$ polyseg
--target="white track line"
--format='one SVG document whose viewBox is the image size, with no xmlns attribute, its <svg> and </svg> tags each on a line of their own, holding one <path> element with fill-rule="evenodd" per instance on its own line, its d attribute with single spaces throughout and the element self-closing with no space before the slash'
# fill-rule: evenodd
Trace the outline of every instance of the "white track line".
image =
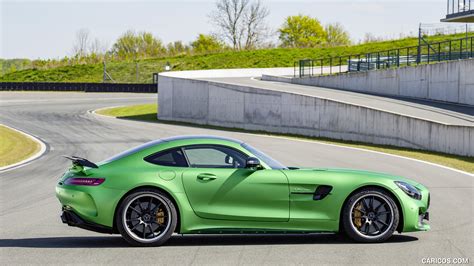
<svg viewBox="0 0 474 266">
<path fill-rule="evenodd" d="M 47 150 L 46 145 L 44 142 L 37 137 L 24 131 L 2 124 L 1 125 L 17 132 L 31 139 L 36 142 L 40 145 L 40 151 L 36 152 L 33 156 L 26 158 L 26 159 L 16 163 L 9 165 L 1 167 L 0 168 L 0 172 L 4 172 L 19 168 L 28 164 L 42 156 L 46 151 Z"/>
</svg>

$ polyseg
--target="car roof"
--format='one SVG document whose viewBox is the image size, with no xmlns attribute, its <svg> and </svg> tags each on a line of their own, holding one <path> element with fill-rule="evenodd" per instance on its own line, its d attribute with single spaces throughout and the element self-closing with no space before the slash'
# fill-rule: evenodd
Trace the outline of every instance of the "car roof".
<svg viewBox="0 0 474 266">
<path fill-rule="evenodd" d="M 165 142 L 170 142 L 186 140 L 204 140 L 202 141 L 211 140 L 218 140 L 231 142 L 235 143 L 239 145 L 243 144 L 243 142 L 235 139 L 216 136 L 208 135 L 186 135 L 184 136 L 177 136 L 165 138 L 157 139 L 143 144 L 125 151 L 103 161 L 103 163 L 114 161 L 138 152 L 155 146 L 158 144 Z"/>
<path fill-rule="evenodd" d="M 165 138 L 161 138 L 160 140 L 165 142 L 169 142 L 183 140 L 222 140 L 232 142 L 239 144 L 241 144 L 244 142 L 236 139 L 223 137 L 210 135 L 185 135 L 183 136 L 177 136 Z"/>
</svg>

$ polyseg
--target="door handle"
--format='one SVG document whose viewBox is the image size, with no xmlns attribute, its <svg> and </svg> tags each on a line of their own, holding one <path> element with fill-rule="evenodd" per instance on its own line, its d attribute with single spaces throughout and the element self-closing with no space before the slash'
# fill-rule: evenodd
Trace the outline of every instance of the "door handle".
<svg viewBox="0 0 474 266">
<path fill-rule="evenodd" d="M 217 178 L 217 176 L 213 174 L 206 173 L 202 173 L 197 176 L 197 179 L 205 181 L 213 180 Z"/>
</svg>

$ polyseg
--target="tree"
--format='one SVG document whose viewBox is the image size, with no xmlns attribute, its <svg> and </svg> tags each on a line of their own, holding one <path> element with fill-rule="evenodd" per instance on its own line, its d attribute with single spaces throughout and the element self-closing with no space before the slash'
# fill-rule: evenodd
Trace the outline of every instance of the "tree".
<svg viewBox="0 0 474 266">
<path fill-rule="evenodd" d="M 366 43 L 379 42 L 383 41 L 383 38 L 382 37 L 378 37 L 371 33 L 365 33 L 364 38 L 362 41 L 362 43 Z"/>
<path fill-rule="evenodd" d="M 244 26 L 246 30 L 245 40 L 245 49 L 253 49 L 263 41 L 267 36 L 268 28 L 265 22 L 266 17 L 269 15 L 269 10 L 262 5 L 260 1 L 256 1 L 251 4 L 249 8 L 247 13 L 244 14 Z"/>
<path fill-rule="evenodd" d="M 167 51 L 169 55 L 174 55 L 183 54 L 189 52 L 190 49 L 188 45 L 183 44 L 183 42 L 181 41 L 173 41 L 175 42 L 170 42 L 167 46 Z"/>
<path fill-rule="evenodd" d="M 295 16 L 290 16 L 286 18 L 284 23 L 279 30 L 279 38 L 283 47 L 289 47 L 293 48 L 296 47 L 303 48 L 312 47 L 316 47 L 320 46 L 326 42 L 326 33 L 320 22 L 315 18 L 308 16 L 300 15 Z"/>
<path fill-rule="evenodd" d="M 90 39 L 90 33 L 88 29 L 81 29 L 76 32 L 75 40 L 73 46 L 73 54 L 75 57 L 82 58 L 87 56 L 88 52 L 89 45 Z"/>
<path fill-rule="evenodd" d="M 112 48 L 113 55 L 114 54 L 120 58 L 129 59 L 133 58 L 137 59 L 138 58 L 157 57 L 166 53 L 166 50 L 160 40 L 154 37 L 151 33 L 145 32 L 136 33 L 135 31 L 129 30 L 121 35 L 117 40 Z"/>
<path fill-rule="evenodd" d="M 334 23 L 332 24 L 328 24 L 325 28 L 325 29 L 327 36 L 326 41 L 328 46 L 346 46 L 351 44 L 350 36 L 349 34 L 340 23 Z"/>
<path fill-rule="evenodd" d="M 131 30 L 128 30 L 119 37 L 114 44 L 112 50 L 115 55 L 121 58 L 133 57 L 138 51 L 138 40 L 137 40 L 135 32 Z"/>
<path fill-rule="evenodd" d="M 214 36 L 211 35 L 199 34 L 196 40 L 191 43 L 194 52 L 201 53 L 211 52 L 216 51 L 222 50 L 224 47 L 222 43 Z"/>
<path fill-rule="evenodd" d="M 261 4 L 260 0 L 218 0 L 216 3 L 216 10 L 213 11 L 210 16 L 212 23 L 216 25 L 218 29 L 218 35 L 225 41 L 229 42 L 233 49 L 250 49 L 256 47 L 266 37 L 265 34 L 267 28 L 265 20 L 269 13 L 268 9 Z"/>
<path fill-rule="evenodd" d="M 159 39 L 154 37 L 151 33 L 146 32 L 142 32 L 138 34 L 138 55 L 142 57 L 157 57 L 166 53 L 166 50 L 162 43 Z"/>
<path fill-rule="evenodd" d="M 92 54 L 96 55 L 102 55 L 106 53 L 107 49 L 107 45 L 103 44 L 98 38 L 95 38 L 94 40 L 89 43 L 88 52 L 91 56 Z"/>
</svg>

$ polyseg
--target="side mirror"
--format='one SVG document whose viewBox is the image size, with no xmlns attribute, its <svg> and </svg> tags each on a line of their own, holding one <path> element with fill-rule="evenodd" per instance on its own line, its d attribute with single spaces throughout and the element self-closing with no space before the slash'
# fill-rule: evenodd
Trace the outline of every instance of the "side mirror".
<svg viewBox="0 0 474 266">
<path fill-rule="evenodd" d="M 246 163 L 245 168 L 258 169 L 262 168 L 261 167 L 261 165 L 260 160 L 254 157 L 249 157 L 246 159 Z"/>
<path fill-rule="evenodd" d="M 232 157 L 231 157 L 228 155 L 226 155 L 225 159 L 225 163 L 228 164 L 232 164 L 233 162 Z"/>
</svg>

